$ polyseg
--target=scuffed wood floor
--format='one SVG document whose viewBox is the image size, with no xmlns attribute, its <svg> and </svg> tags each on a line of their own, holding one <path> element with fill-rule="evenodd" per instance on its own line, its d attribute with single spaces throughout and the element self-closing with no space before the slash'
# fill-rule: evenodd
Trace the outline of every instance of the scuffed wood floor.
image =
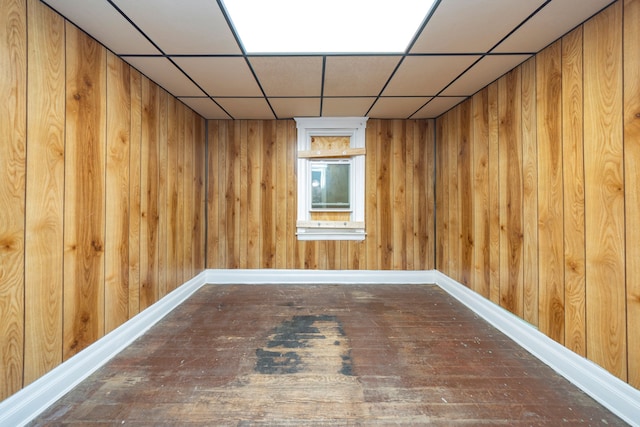
<svg viewBox="0 0 640 427">
<path fill-rule="evenodd" d="M 42 414 L 32 425 L 206 425 L 223 426 L 268 425 L 278 426 L 361 425 L 518 425 L 525 426 L 592 425 L 625 425 L 622 421 L 434 285 L 207 285 L 200 290 L 129 347 Z"/>
</svg>

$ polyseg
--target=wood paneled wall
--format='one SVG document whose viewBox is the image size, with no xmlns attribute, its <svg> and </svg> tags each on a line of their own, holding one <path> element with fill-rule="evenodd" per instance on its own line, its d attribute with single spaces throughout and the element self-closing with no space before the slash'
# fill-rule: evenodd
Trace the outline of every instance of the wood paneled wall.
<svg viewBox="0 0 640 427">
<path fill-rule="evenodd" d="M 8 397 L 127 320 L 205 268 L 205 230 L 205 121 L 135 70 L 37 0 L 0 0 L 0 131 L 0 372 L 0 400 Z"/>
<path fill-rule="evenodd" d="M 207 268 L 357 269 L 432 269 L 434 262 L 434 184 L 433 121 L 368 120 L 366 132 L 366 196 L 365 215 L 367 235 L 365 241 L 298 241 L 296 237 L 297 190 L 296 175 L 296 129 L 294 120 L 282 121 L 208 121 L 209 152 Z"/>
<path fill-rule="evenodd" d="M 640 248 L 640 174 L 640 30 L 640 0 L 621 0 L 534 56 L 437 120 L 436 161 L 437 237 L 436 268 L 531 323 L 548 336 L 598 364 L 635 387 L 640 387 L 640 339 L 637 330 L 640 320 Z"/>
</svg>

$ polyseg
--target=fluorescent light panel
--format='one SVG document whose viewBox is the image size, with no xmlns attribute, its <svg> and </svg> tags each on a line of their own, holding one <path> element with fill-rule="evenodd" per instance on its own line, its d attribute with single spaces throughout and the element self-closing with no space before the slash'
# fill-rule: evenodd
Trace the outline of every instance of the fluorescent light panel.
<svg viewBox="0 0 640 427">
<path fill-rule="evenodd" d="M 225 7 L 247 53 L 401 53 L 405 51 L 431 8 L 435 0 L 238 0 L 224 0 Z"/>
</svg>

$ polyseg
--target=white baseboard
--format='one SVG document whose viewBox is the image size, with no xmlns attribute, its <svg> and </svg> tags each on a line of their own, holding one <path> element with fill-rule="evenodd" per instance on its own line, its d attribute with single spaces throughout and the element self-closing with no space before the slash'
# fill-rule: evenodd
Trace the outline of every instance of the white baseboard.
<svg viewBox="0 0 640 427">
<path fill-rule="evenodd" d="M 640 391 L 632 387 L 594 363 L 568 349 L 540 332 L 528 323 L 442 273 L 435 271 L 434 280 L 440 287 L 521 346 L 611 411 L 626 422 L 633 426 L 640 426 Z"/>
<path fill-rule="evenodd" d="M 0 403 L 0 426 L 22 426 L 28 423 L 125 348 L 176 307 L 206 283 L 206 271 L 198 275 L 170 293 L 128 321 L 24 388 Z"/>
<path fill-rule="evenodd" d="M 600 403 L 632 426 L 640 426 L 640 391 L 623 382 L 600 367 L 552 340 L 521 319 L 438 271 L 342 270 L 206 270 L 98 341 L 9 398 L 0 403 L 0 426 L 21 426 L 26 424 L 122 350 L 205 284 L 422 284 L 435 283 L 451 295 Z"/>
</svg>

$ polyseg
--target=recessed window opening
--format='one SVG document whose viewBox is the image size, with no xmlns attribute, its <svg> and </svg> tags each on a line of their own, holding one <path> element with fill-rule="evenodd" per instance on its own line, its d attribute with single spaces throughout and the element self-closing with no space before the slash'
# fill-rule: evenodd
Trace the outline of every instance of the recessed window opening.
<svg viewBox="0 0 640 427">
<path fill-rule="evenodd" d="M 435 0 L 343 0 L 224 0 L 224 6 L 247 53 L 340 53 L 351 52 L 374 53 L 403 53 L 416 34 L 425 18 L 431 9 Z"/>
</svg>

